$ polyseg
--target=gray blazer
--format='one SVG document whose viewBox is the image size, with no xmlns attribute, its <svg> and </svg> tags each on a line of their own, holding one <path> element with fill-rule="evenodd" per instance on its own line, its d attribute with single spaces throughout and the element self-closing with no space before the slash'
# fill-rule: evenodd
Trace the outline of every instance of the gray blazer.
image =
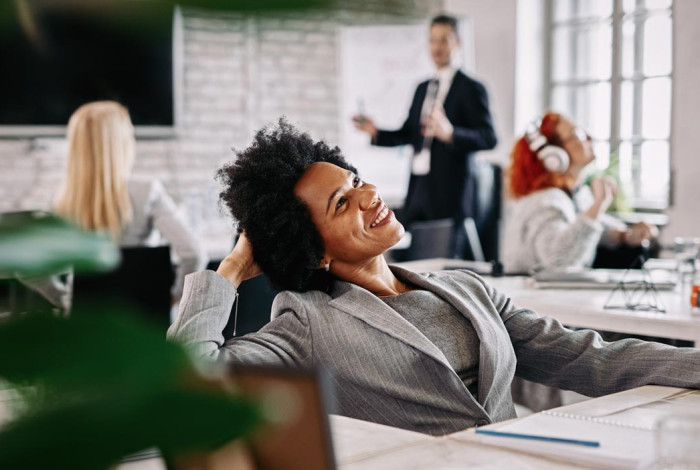
<svg viewBox="0 0 700 470">
<path fill-rule="evenodd" d="M 168 337 L 186 343 L 198 354 L 236 363 L 263 363 L 293 366 L 309 366 L 321 364 L 332 373 L 339 413 L 351 417 L 435 435 L 442 435 L 466 428 L 516 417 L 510 389 L 514 375 L 592 396 L 598 396 L 647 384 L 692 387 L 700 386 L 700 350 L 678 348 L 631 339 L 610 343 L 591 330 L 571 331 L 552 318 L 541 318 L 533 311 L 515 306 L 507 297 L 489 286 L 478 276 L 467 271 L 449 271 L 419 274 L 392 266 L 397 277 L 434 293 L 455 307 L 471 322 L 481 340 L 477 397 L 472 396 L 439 349 L 411 324 L 366 289 L 344 282 L 337 282 L 331 295 L 317 291 L 300 293 L 285 291 L 276 296 L 272 309 L 272 321 L 258 332 L 224 342 L 223 334 L 236 293 L 232 284 L 214 272 L 200 272 L 187 276 L 179 316 L 168 332 Z"/>
</svg>

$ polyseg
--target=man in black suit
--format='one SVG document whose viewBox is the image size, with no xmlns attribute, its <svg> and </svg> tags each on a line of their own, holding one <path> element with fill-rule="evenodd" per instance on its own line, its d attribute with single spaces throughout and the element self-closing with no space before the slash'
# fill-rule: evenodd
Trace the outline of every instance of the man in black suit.
<svg viewBox="0 0 700 470">
<path fill-rule="evenodd" d="M 440 14 L 432 20 L 430 28 L 430 54 L 436 68 L 436 74 L 434 78 L 421 83 L 417 88 L 406 120 L 400 129 L 392 131 L 378 129 L 367 116 L 359 115 L 352 117 L 356 127 L 371 136 L 373 145 L 384 146 L 412 145 L 414 152 L 410 182 L 404 206 L 398 218 L 407 227 L 414 221 L 453 218 L 455 223 L 454 256 L 462 257 L 466 240 L 464 232 L 463 220 L 470 212 L 472 194 L 468 191 L 469 161 L 473 151 L 493 149 L 497 142 L 488 105 L 487 92 L 482 84 L 466 75 L 452 65 L 452 56 L 459 46 L 456 18 Z"/>
</svg>

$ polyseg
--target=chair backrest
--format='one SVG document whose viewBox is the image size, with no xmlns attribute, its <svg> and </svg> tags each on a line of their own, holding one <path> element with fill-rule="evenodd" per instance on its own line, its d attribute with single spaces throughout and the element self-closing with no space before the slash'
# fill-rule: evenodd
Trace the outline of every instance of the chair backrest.
<svg viewBox="0 0 700 470">
<path fill-rule="evenodd" d="M 486 262 L 493 260 L 499 261 L 499 243 L 503 184 L 502 179 L 502 170 L 499 165 L 482 159 L 474 159 L 471 163 L 470 175 L 473 180 L 473 196 L 471 206 L 471 215 L 474 221 Z M 468 247 L 464 255 L 464 259 L 474 259 Z"/>
<path fill-rule="evenodd" d="M 171 289 L 174 279 L 174 274 L 171 262 L 169 246 L 135 247 L 121 248 L 122 261 L 116 270 L 103 274 L 75 275 L 73 290 L 72 315 L 97 314 L 108 309 L 112 312 L 130 314 L 139 316 L 162 328 L 167 328 L 170 323 Z"/>
<path fill-rule="evenodd" d="M 273 301 L 278 292 L 272 289 L 269 284 L 268 277 L 264 275 L 260 275 L 242 282 L 238 288 L 238 307 L 234 303 L 229 320 L 223 332 L 224 337 L 227 339 L 233 337 L 234 323 L 235 323 L 237 337 L 250 333 L 255 332 L 267 324 L 270 320 L 271 309 Z M 238 308 L 237 321 L 235 313 Z"/>
<path fill-rule="evenodd" d="M 406 261 L 431 258 L 452 258 L 454 238 L 454 219 L 438 219 L 411 223 L 407 230 L 411 233 L 411 244 L 406 253 Z"/>
<path fill-rule="evenodd" d="M 239 337 L 249 333 L 256 332 L 270 321 L 273 300 L 279 291 L 273 290 L 265 273 L 242 282 L 237 289 L 238 297 L 231 309 L 231 314 L 222 334 L 226 341 L 234 336 Z M 207 270 L 217 271 L 220 261 L 211 260 L 207 266 Z M 237 242 L 239 235 L 235 235 L 233 247 Z"/>
</svg>

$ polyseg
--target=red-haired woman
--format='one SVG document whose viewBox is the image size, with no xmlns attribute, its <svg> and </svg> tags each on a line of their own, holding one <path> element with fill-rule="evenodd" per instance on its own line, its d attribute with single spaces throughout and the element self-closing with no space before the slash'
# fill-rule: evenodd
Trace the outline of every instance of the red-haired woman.
<svg viewBox="0 0 700 470">
<path fill-rule="evenodd" d="M 592 197 L 585 206 L 574 194 L 581 182 L 583 169 L 595 159 L 590 138 L 582 129 L 561 115 L 550 111 L 543 116 L 540 122 L 533 123 L 515 144 L 511 154 L 511 166 L 509 172 L 509 192 L 515 203 L 508 217 L 503 256 L 505 267 L 510 272 L 523 272 L 539 268 L 551 269 L 592 266 L 599 243 L 609 246 L 627 245 L 638 246 L 657 235 L 657 228 L 640 222 L 627 230 L 622 222 L 605 214 L 616 191 L 616 185 L 612 179 L 603 176 L 593 179 L 590 186 Z"/>
</svg>

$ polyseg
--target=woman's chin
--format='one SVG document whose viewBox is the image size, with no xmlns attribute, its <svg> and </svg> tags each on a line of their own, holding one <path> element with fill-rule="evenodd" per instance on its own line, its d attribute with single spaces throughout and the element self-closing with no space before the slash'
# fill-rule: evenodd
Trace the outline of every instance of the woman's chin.
<svg viewBox="0 0 700 470">
<path fill-rule="evenodd" d="M 403 238 L 405 235 L 405 230 L 402 224 L 397 221 L 395 223 L 396 225 L 395 229 L 392 234 L 390 247 L 392 247 L 399 243 Z"/>
</svg>

